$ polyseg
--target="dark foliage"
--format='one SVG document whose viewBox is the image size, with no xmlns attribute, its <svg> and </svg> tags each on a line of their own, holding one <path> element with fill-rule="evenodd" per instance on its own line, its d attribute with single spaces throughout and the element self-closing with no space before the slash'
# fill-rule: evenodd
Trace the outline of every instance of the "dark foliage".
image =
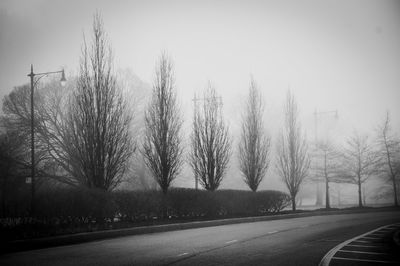
<svg viewBox="0 0 400 266">
<path fill-rule="evenodd" d="M 95 190 L 59 187 L 51 189 L 43 189 L 37 193 L 37 213 L 35 218 L 27 217 L 23 202 L 25 198 L 19 194 L 15 201 L 15 208 L 12 213 L 14 216 L 0 219 L 0 234 L 4 236 L 4 240 L 29 238 L 108 229 L 142 225 L 210 219 L 266 215 L 278 212 L 288 205 L 290 197 L 286 194 L 278 191 L 260 191 L 255 193 L 250 191 L 231 190 L 211 191 L 180 188 L 171 189 L 167 195 L 159 191 L 120 191 L 108 192 L 99 189 Z"/>
</svg>

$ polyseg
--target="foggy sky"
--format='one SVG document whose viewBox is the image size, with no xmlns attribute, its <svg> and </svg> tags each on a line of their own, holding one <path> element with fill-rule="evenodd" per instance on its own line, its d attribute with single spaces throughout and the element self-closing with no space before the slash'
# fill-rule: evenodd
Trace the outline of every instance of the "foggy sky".
<svg viewBox="0 0 400 266">
<path fill-rule="evenodd" d="M 0 5 L 0 98 L 10 92 L 13 87 L 29 81 L 27 75 L 31 62 L 37 72 L 54 71 L 64 67 L 69 75 L 76 74 L 84 32 L 89 37 L 93 16 L 97 9 L 102 14 L 106 30 L 114 50 L 116 69 L 130 69 L 144 81 L 151 84 L 154 76 L 155 63 L 162 50 L 166 50 L 174 60 L 179 100 L 184 111 L 191 109 L 194 92 L 201 92 L 210 79 L 223 99 L 225 113 L 233 130 L 237 126 L 240 109 L 252 75 L 261 89 L 266 103 L 267 125 L 273 133 L 278 128 L 282 115 L 282 106 L 287 89 L 291 89 L 298 101 L 302 120 L 308 135 L 314 136 L 314 111 L 338 110 L 339 116 L 335 130 L 344 136 L 354 129 L 371 132 L 384 117 L 386 110 L 390 110 L 395 128 L 400 129 L 400 51 L 400 1 L 392 1 L 211 1 L 67 1 L 33 0 L 29 1 L 1 0 Z"/>
</svg>

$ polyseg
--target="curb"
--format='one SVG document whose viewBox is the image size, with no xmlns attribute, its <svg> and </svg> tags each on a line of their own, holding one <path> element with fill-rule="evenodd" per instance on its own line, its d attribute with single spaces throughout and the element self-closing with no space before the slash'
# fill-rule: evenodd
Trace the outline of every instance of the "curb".
<svg viewBox="0 0 400 266">
<path fill-rule="evenodd" d="M 73 234 L 42 238 L 23 240 L 19 240 L 6 243 L 1 243 L 0 254 L 29 250 L 45 248 L 58 246 L 75 244 L 93 241 L 126 236 L 145 234 L 181 230 L 198 228 L 225 225 L 243 223 L 247 223 L 273 220 L 297 218 L 315 216 L 342 214 L 363 213 L 372 212 L 397 211 L 397 209 L 393 210 L 383 209 L 367 209 L 363 210 L 350 210 L 320 211 L 299 213 L 252 217 L 238 218 L 204 221 L 199 221 L 183 223 L 170 224 L 151 226 L 146 226 L 109 230 Z"/>
</svg>

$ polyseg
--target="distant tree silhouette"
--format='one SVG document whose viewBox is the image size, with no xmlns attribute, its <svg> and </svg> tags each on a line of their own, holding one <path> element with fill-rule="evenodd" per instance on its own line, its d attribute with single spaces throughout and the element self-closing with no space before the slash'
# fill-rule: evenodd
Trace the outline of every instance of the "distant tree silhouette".
<svg viewBox="0 0 400 266">
<path fill-rule="evenodd" d="M 393 189 L 394 205 L 398 207 L 397 183 L 399 179 L 400 175 L 400 139 L 393 134 L 391 126 L 391 122 L 389 112 L 387 112 L 385 119 L 378 129 L 378 141 L 380 149 L 381 167 L 384 175 L 392 184 Z"/>
<path fill-rule="evenodd" d="M 361 135 L 356 132 L 347 140 L 347 147 L 345 147 L 343 155 L 343 161 L 342 163 L 344 172 L 341 175 L 342 180 L 345 182 L 357 185 L 358 189 L 358 195 L 359 207 L 363 207 L 362 194 L 362 186 L 373 174 L 378 174 L 379 160 L 377 153 L 369 142 L 367 135 Z"/>
<path fill-rule="evenodd" d="M 340 176 L 338 169 L 340 169 L 341 162 L 340 161 L 341 156 L 340 152 L 334 145 L 331 141 L 328 140 L 324 141 L 320 141 L 317 145 L 317 150 L 315 155 L 314 153 L 313 159 L 319 162 L 316 167 L 316 171 L 317 175 L 315 178 L 315 180 L 312 178 L 313 181 L 319 182 L 319 177 L 323 177 L 325 184 L 325 197 L 326 195 L 325 205 L 328 210 L 331 206 L 330 205 L 330 192 L 329 183 L 334 182 L 341 182 Z"/>
</svg>

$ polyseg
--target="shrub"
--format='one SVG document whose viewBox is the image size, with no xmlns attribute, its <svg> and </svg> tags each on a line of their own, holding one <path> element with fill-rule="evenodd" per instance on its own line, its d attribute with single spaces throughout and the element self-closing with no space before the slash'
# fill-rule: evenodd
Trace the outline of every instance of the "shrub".
<svg viewBox="0 0 400 266">
<path fill-rule="evenodd" d="M 12 213 L 16 215 L 0 219 L 0 233 L 5 236 L 4 239 L 13 239 L 52 235 L 104 229 L 108 229 L 114 226 L 128 226 L 124 223 L 130 224 L 139 223 L 150 224 L 161 219 L 198 220 L 196 219 L 252 216 L 263 215 L 270 213 L 278 212 L 289 204 L 289 196 L 283 192 L 275 191 L 262 191 L 258 192 L 235 190 L 221 190 L 212 192 L 204 190 L 197 190 L 185 188 L 171 188 L 166 196 L 160 191 L 120 191 L 108 192 L 100 190 L 94 190 L 59 187 L 40 189 L 36 195 L 36 217 L 30 217 L 26 216 L 25 196 L 16 197 Z M 117 224 L 113 223 L 116 218 L 123 223 Z"/>
</svg>

